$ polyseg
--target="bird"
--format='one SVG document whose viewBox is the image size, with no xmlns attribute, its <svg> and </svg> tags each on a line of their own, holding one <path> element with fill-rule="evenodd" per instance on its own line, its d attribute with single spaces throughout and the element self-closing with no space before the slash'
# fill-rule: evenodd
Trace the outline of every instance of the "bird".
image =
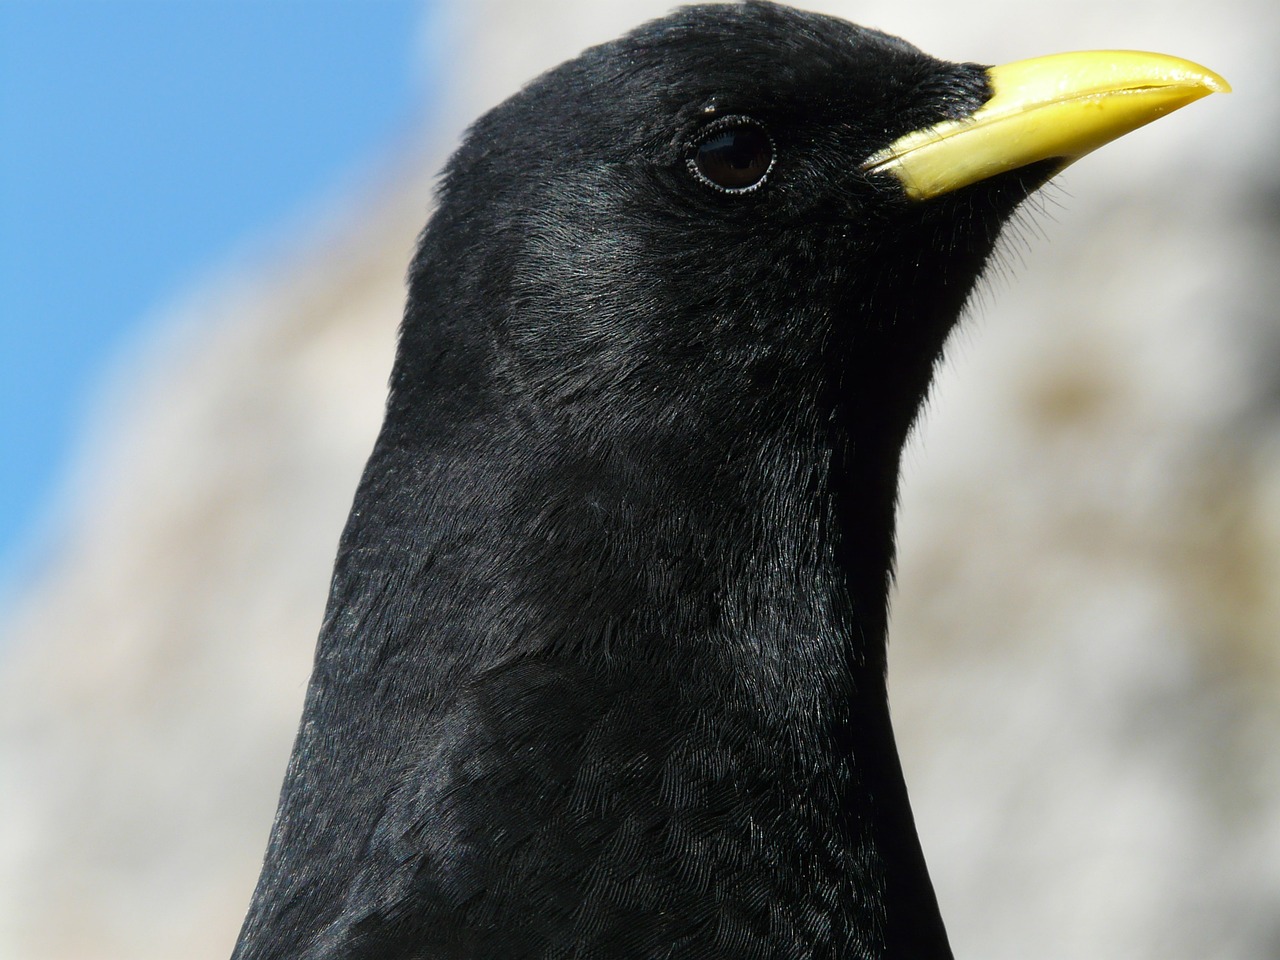
<svg viewBox="0 0 1280 960">
<path fill-rule="evenodd" d="M 342 534 L 302 716 L 261 871 L 232 960 L 434 960 L 438 958 L 946 958 L 952 954 L 918 837 L 890 721 L 885 663 L 899 461 L 948 337 L 1018 207 L 1067 164 L 1117 136 L 1228 85 L 1209 69 L 1166 55 L 1108 51 L 1053 55 L 996 67 L 936 60 L 903 40 L 835 18 L 759 1 L 684 7 L 550 70 L 475 122 L 441 175 L 436 206 L 414 252 L 384 418 Z"/>
</svg>

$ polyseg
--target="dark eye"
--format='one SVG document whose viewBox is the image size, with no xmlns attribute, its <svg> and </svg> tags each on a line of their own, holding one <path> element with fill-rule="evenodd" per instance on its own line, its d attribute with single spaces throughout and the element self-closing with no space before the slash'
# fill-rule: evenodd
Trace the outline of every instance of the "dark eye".
<svg viewBox="0 0 1280 960">
<path fill-rule="evenodd" d="M 702 181 L 712 187 L 725 192 L 744 193 L 759 187 L 772 167 L 774 160 L 773 142 L 763 127 L 754 121 L 743 117 L 727 117 L 712 124 L 701 136 L 688 160 L 689 169 Z"/>
</svg>

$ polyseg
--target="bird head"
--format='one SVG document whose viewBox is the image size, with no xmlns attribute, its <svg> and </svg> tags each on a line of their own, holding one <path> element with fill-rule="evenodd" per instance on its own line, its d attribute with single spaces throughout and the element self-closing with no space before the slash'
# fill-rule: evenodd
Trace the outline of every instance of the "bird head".
<svg viewBox="0 0 1280 960">
<path fill-rule="evenodd" d="M 475 377 L 569 429 L 651 432 L 678 428 L 687 437 L 760 430 L 807 413 L 900 443 L 923 396 L 942 345 L 1014 208 L 1071 158 L 1226 83 L 1194 64 L 1148 54 L 1073 54 L 996 68 L 939 61 L 901 40 L 829 17 L 762 2 L 688 7 L 554 69 L 477 122 L 445 173 L 439 209 L 418 256 L 396 390 L 431 395 L 429 360 L 463 353 Z M 449 330 L 444 317 L 487 327 Z"/>
</svg>

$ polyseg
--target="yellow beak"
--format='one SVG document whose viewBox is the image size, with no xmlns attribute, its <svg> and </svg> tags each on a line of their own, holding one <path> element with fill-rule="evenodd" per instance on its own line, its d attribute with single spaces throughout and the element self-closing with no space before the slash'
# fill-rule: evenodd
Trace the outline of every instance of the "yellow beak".
<svg viewBox="0 0 1280 960">
<path fill-rule="evenodd" d="M 1001 173 L 1043 160 L 1060 159 L 1063 167 L 1096 148 L 1212 92 L 1230 92 L 1230 86 L 1221 76 L 1192 62 L 1160 54 L 1125 51 L 1094 51 L 1062 54 L 1020 61 L 988 70 L 993 97 L 968 118 L 946 121 L 905 135 L 867 160 L 862 169 L 869 173 L 887 172 L 901 181 L 909 198 L 927 200 Z"/>
</svg>

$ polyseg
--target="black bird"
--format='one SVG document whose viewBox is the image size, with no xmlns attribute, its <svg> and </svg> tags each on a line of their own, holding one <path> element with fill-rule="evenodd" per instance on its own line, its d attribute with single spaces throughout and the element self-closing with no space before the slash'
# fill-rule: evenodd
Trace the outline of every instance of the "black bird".
<svg viewBox="0 0 1280 960">
<path fill-rule="evenodd" d="M 942 62 L 891 36 L 770 3 L 688 7 L 554 69 L 478 121 L 447 168 L 414 261 L 386 416 L 342 537 L 303 717 L 258 886 L 233 956 L 238 960 L 496 958 L 937 958 L 951 955 L 916 834 L 890 724 L 885 681 L 886 610 L 900 451 L 946 340 L 1009 215 L 1069 158 L 1226 84 L 1202 67 L 1150 54 L 1075 54 L 995 68 Z"/>
</svg>

